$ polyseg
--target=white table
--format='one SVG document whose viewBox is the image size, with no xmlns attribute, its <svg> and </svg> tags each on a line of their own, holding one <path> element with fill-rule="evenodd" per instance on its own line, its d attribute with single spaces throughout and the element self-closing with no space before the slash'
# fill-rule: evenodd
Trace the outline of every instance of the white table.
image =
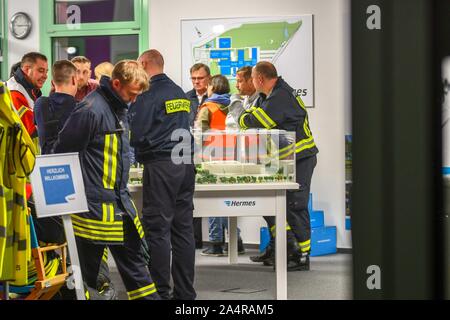
<svg viewBox="0 0 450 320">
<path fill-rule="evenodd" d="M 244 216 L 276 216 L 276 298 L 279 300 L 287 300 L 287 270 L 286 233 L 285 229 L 286 225 L 286 190 L 298 189 L 299 184 L 290 182 L 281 182 L 279 183 L 243 184 L 196 184 L 194 199 L 194 217 L 210 217 L 214 216 L 221 217 L 225 216 L 229 218 L 229 264 L 236 264 L 238 255 L 237 248 L 237 217 Z M 129 189 L 139 209 L 142 204 L 142 185 L 128 185 Z"/>
</svg>

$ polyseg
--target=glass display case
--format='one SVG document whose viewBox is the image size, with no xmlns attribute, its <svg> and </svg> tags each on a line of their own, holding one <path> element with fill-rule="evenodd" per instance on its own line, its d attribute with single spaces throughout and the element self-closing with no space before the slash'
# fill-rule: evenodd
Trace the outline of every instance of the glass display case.
<svg viewBox="0 0 450 320">
<path fill-rule="evenodd" d="M 192 132 L 194 140 L 194 155 L 193 160 L 196 167 L 196 184 L 278 183 L 289 182 L 295 182 L 295 133 L 281 130 L 272 130 L 252 129 L 244 131 L 205 131 L 196 130 Z M 142 184 L 143 165 L 135 164 L 130 168 L 129 185 L 138 185 Z"/>
<path fill-rule="evenodd" d="M 262 183 L 295 182 L 295 133 L 281 130 L 267 130 L 254 129 L 243 131 L 193 131 L 194 141 L 194 161 L 197 171 L 196 184 L 225 184 L 248 183 Z"/>
</svg>

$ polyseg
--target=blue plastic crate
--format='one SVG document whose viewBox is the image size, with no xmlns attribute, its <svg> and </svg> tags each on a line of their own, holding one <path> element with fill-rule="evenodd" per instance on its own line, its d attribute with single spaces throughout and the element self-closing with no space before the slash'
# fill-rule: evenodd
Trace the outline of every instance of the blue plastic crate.
<svg viewBox="0 0 450 320">
<path fill-rule="evenodd" d="M 310 222 L 311 228 L 323 227 L 324 225 L 324 212 L 322 211 L 310 211 Z"/>
<path fill-rule="evenodd" d="M 337 252 L 336 239 L 337 241 L 336 234 L 336 226 L 331 226 L 327 227 L 311 228 L 311 256 L 318 256 L 336 253 Z"/>
<path fill-rule="evenodd" d="M 313 196 L 311 192 L 309 195 L 308 207 L 308 211 L 311 212 L 313 211 Z"/>
</svg>

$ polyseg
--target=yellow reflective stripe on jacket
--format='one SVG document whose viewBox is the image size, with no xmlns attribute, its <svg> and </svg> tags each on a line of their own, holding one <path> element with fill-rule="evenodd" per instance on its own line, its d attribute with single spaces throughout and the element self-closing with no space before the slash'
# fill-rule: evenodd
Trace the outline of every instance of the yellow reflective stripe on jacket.
<svg viewBox="0 0 450 320">
<path fill-rule="evenodd" d="M 287 157 L 292 154 L 295 150 L 295 143 L 293 143 L 283 148 L 278 151 L 278 155 L 280 159 L 283 159 Z"/>
<path fill-rule="evenodd" d="M 295 153 L 299 153 L 304 150 L 307 149 L 315 147 L 315 143 L 313 138 L 311 135 L 311 137 L 304 139 L 300 141 L 295 144 L 295 148 L 296 149 L 292 148 L 293 145 L 290 145 L 280 150 L 278 154 L 279 158 L 279 159 L 283 159 L 289 156 L 295 151 Z"/>
<path fill-rule="evenodd" d="M 91 229 L 95 230 L 112 231 L 119 231 L 123 232 L 123 222 L 121 221 L 109 222 L 104 222 L 96 220 L 89 219 L 83 218 L 77 215 L 73 215 L 71 216 L 72 220 L 72 224 Z"/>
<path fill-rule="evenodd" d="M 18 110 L 19 117 L 22 118 L 22 117 L 28 109 L 26 106 L 22 105 Z"/>
<path fill-rule="evenodd" d="M 306 149 L 312 148 L 315 147 L 315 143 L 313 138 L 312 136 L 310 137 L 302 140 L 296 144 L 296 148 L 295 152 L 298 153 Z"/>
<path fill-rule="evenodd" d="M 257 109 L 257 106 L 253 105 L 252 106 L 248 108 L 245 112 L 248 113 L 250 113 Z"/>
<path fill-rule="evenodd" d="M 305 109 L 306 112 L 306 108 L 304 103 L 300 96 L 297 96 L 296 99 L 302 108 Z"/>
<path fill-rule="evenodd" d="M 111 203 L 102 203 L 102 221 L 105 222 L 114 222 L 114 205 Z"/>
<path fill-rule="evenodd" d="M 114 189 L 115 182 L 116 178 L 117 168 L 117 160 L 118 140 L 116 134 L 105 135 L 104 157 L 103 170 L 103 187 L 107 189 Z"/>
<path fill-rule="evenodd" d="M 123 242 L 124 236 L 123 231 L 121 232 L 110 232 L 106 233 L 104 232 L 87 229 L 76 225 L 73 225 L 74 230 L 74 234 L 79 237 L 85 238 L 91 240 L 97 241 L 114 242 Z"/>
<path fill-rule="evenodd" d="M 128 292 L 127 293 L 130 301 L 131 300 L 135 300 L 147 296 L 156 292 L 157 291 L 154 283 L 139 289 Z"/>
<path fill-rule="evenodd" d="M 136 213 L 136 217 L 134 219 L 134 223 L 137 231 L 141 239 L 143 239 L 145 235 L 143 228 L 138 215 L 138 211 L 135 205 L 133 200 L 131 198 L 130 201 L 131 202 Z"/>
<path fill-rule="evenodd" d="M 256 108 L 252 113 L 258 120 L 266 129 L 271 129 L 275 127 L 276 127 L 276 123 L 272 120 L 262 108 Z"/>
<path fill-rule="evenodd" d="M 23 184 L 23 191 L 20 193 L 14 193 L 13 211 L 14 237 L 13 250 L 15 258 L 15 267 L 14 280 L 12 283 L 15 285 L 26 285 L 28 282 L 28 263 L 31 258 L 31 246 L 29 217 L 24 200 L 25 188 L 25 184 Z"/>
<path fill-rule="evenodd" d="M 311 247 L 311 240 L 308 240 L 304 242 L 299 242 L 298 244 L 300 248 L 301 252 L 306 252 L 310 251 Z"/>
<path fill-rule="evenodd" d="M 104 249 L 104 250 L 102 258 L 103 261 L 107 263 L 108 261 L 108 250 L 106 246 Z"/>
<path fill-rule="evenodd" d="M 190 106 L 191 102 L 189 100 L 185 99 L 174 99 L 165 102 L 166 113 L 169 114 L 179 112 L 186 112 L 190 113 Z"/>
<path fill-rule="evenodd" d="M 273 225 L 270 229 L 270 231 L 273 237 L 275 237 L 276 231 L 276 225 Z M 286 221 L 286 231 L 292 230 L 289 224 Z"/>
<path fill-rule="evenodd" d="M 136 216 L 134 220 L 134 223 L 136 227 L 138 233 L 141 239 L 144 238 L 145 235 L 143 229 L 142 225 L 138 216 Z"/>
<path fill-rule="evenodd" d="M 243 113 L 240 118 L 239 120 L 239 124 L 240 128 L 245 130 L 246 129 L 248 128 L 245 123 L 245 117 L 249 115 L 249 113 Z"/>
<path fill-rule="evenodd" d="M 304 121 L 303 128 L 305 133 L 309 138 L 312 135 L 310 130 L 309 127 L 308 119 L 306 116 Z"/>
</svg>

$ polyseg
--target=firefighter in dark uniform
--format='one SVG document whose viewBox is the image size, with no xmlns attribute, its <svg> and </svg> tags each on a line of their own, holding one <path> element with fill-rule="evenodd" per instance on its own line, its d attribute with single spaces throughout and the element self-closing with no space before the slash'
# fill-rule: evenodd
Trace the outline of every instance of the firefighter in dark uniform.
<svg viewBox="0 0 450 320">
<path fill-rule="evenodd" d="M 55 91 L 50 93 L 49 97 L 42 96 L 36 100 L 34 108 L 34 117 L 37 128 L 40 148 L 42 154 L 51 154 L 59 133 L 63 127 L 66 121 L 76 106 L 75 95 L 77 91 L 77 68 L 71 61 L 65 60 L 59 60 L 54 63 L 52 67 L 52 83 Z M 48 243 L 65 243 L 65 237 L 61 217 L 50 217 L 46 218 L 34 219 L 34 225 L 39 240 Z M 109 269 L 107 263 L 107 250 L 105 247 L 105 252 L 103 256 L 99 275 L 97 279 L 97 284 L 96 288 L 100 293 L 101 298 L 109 299 L 115 299 L 115 291 L 109 277 Z"/>
<path fill-rule="evenodd" d="M 300 186 L 299 190 L 287 191 L 287 217 L 288 225 L 287 229 L 288 255 L 288 270 L 309 270 L 309 255 L 311 246 L 310 239 L 311 231 L 308 204 L 312 174 L 317 162 L 317 156 L 318 150 L 314 141 L 309 125 L 307 112 L 303 102 L 300 97 L 295 95 L 293 90 L 282 78 L 278 76 L 275 67 L 269 62 L 263 61 L 256 64 L 252 72 L 253 82 L 260 96 L 252 107 L 240 116 L 240 125 L 242 129 L 252 128 L 279 129 L 296 132 L 295 152 L 296 156 L 296 181 Z M 274 220 L 266 217 L 269 227 L 274 231 Z M 284 155 L 280 153 L 280 159 Z"/>
<path fill-rule="evenodd" d="M 109 248 L 116 263 L 130 300 L 141 299 L 158 299 L 157 290 L 148 271 L 142 248 L 144 233 L 135 208 L 127 188 L 130 167 L 127 112 L 129 104 L 134 101 L 139 94 L 148 87 L 148 78 L 144 71 L 136 61 L 122 59 L 114 68 L 111 79 L 105 76 L 101 78 L 100 86 L 80 103 L 75 109 L 60 132 L 54 148 L 55 153 L 72 152 L 79 152 L 89 212 L 72 215 L 72 221 L 77 242 L 83 279 L 89 286 L 95 288 L 100 265 L 105 246 Z"/>
<path fill-rule="evenodd" d="M 151 257 L 150 272 L 162 299 L 192 300 L 197 297 L 193 285 L 194 279 L 195 245 L 193 231 L 193 197 L 195 185 L 195 168 L 193 164 L 193 138 L 189 129 L 189 119 L 190 103 L 182 89 L 163 73 L 164 61 L 162 55 L 156 50 L 147 50 L 138 59 L 150 77 L 150 89 L 137 98 L 136 102 L 131 108 L 131 144 L 135 149 L 137 161 L 144 164 L 143 183 L 143 224 L 145 228 Z M 173 278 L 173 293 L 170 292 L 170 274 Z"/>
</svg>

